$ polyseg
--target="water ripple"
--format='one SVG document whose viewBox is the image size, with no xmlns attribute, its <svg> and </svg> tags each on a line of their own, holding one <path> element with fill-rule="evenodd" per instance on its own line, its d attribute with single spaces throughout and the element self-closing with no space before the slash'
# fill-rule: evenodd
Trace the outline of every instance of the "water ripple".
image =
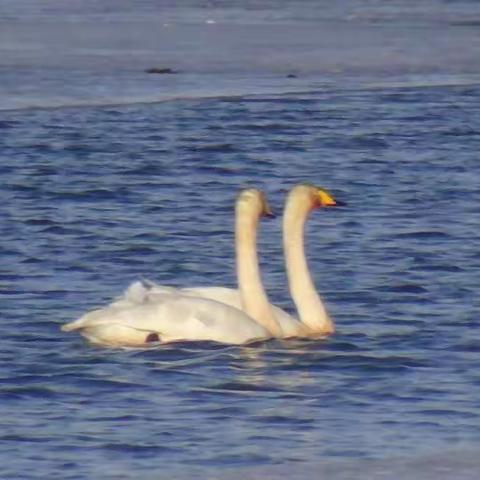
<svg viewBox="0 0 480 480">
<path fill-rule="evenodd" d="M 373 478 L 436 478 L 417 463 L 431 455 L 454 470 L 451 445 L 465 446 L 464 453 L 477 449 L 480 384 L 478 299 L 480 256 L 475 242 L 479 168 L 477 158 L 478 86 L 467 90 L 450 87 L 332 91 L 174 102 L 121 107 L 14 111 L 0 123 L 1 167 L 2 232 L 0 286 L 2 295 L 0 393 L 3 400 L 1 478 L 63 478 L 156 478 L 161 475 L 177 478 L 304 478 L 328 471 L 331 478 L 352 478 L 361 469 Z M 313 278 L 337 326 L 337 334 L 324 340 L 269 341 L 241 347 L 201 342 L 179 343 L 147 349 L 102 349 L 60 331 L 58 326 L 114 298 L 136 279 L 150 278 L 168 285 L 235 285 L 233 254 L 233 200 L 240 185 L 255 185 L 265 190 L 273 207 L 280 212 L 290 185 L 302 181 L 323 184 L 349 203 L 346 208 L 312 213 L 306 229 L 306 247 Z M 263 278 L 272 301 L 293 312 L 284 274 L 280 237 L 281 222 L 261 222 L 259 246 Z"/>
</svg>

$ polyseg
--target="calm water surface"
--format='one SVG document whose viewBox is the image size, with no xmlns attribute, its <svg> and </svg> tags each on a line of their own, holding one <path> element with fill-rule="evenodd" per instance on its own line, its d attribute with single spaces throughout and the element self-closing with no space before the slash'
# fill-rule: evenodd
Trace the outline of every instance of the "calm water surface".
<svg viewBox="0 0 480 480">
<path fill-rule="evenodd" d="M 220 478 L 357 478 L 361 470 L 365 478 L 478 479 L 480 435 L 480 329 L 479 310 L 480 256 L 478 248 L 480 185 L 480 87 L 466 67 L 461 73 L 434 70 L 407 83 L 408 72 L 403 68 L 397 82 L 367 73 L 356 88 L 350 74 L 340 74 L 341 86 L 316 73 L 298 89 L 274 73 L 261 89 L 259 78 L 242 81 L 251 94 L 225 95 L 224 78 L 237 78 L 232 69 L 214 84 L 204 78 L 203 88 L 222 91 L 220 95 L 140 103 L 130 96 L 98 104 L 98 92 L 87 98 L 66 83 L 61 91 L 40 84 L 46 108 L 37 108 L 39 85 L 25 77 L 20 69 L 8 69 L 14 86 L 24 88 L 31 81 L 33 95 L 21 105 L 10 89 L 0 120 L 0 289 L 1 293 L 0 348 L 0 473 L 2 478 Z M 250 185 L 265 189 L 273 208 L 280 214 L 287 189 L 304 180 L 327 187 L 349 206 L 311 214 L 306 234 L 308 258 L 315 281 L 339 330 L 326 341 L 272 341 L 244 347 L 197 343 L 173 344 L 145 351 L 101 349 L 90 346 L 79 337 L 60 332 L 59 326 L 114 298 L 133 281 L 144 277 L 169 285 L 234 285 L 232 204 L 239 187 Z M 279 219 L 261 224 L 260 245 L 263 277 L 272 301 L 293 312 L 283 272 Z M 285 7 L 284 16 L 300 23 L 308 21 Z M 26 14 L 11 7 L 17 22 L 26 21 Z M 97 81 L 87 68 L 80 73 L 92 83 Z M 452 21 L 449 11 L 432 19 Z M 191 22 L 200 11 L 190 5 Z M 220 10 L 226 23 L 231 10 Z M 386 23 L 383 9 L 374 12 Z M 12 44 L 23 45 L 22 40 L 12 36 Z"/>
</svg>

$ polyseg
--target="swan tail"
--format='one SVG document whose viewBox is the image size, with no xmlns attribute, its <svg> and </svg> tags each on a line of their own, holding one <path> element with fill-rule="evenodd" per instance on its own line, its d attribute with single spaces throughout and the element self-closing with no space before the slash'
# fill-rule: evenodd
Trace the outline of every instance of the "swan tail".
<svg viewBox="0 0 480 480">
<path fill-rule="evenodd" d="M 80 330 L 83 328 L 96 326 L 98 324 L 106 323 L 106 317 L 104 309 L 99 309 L 88 313 L 84 315 L 78 319 L 68 323 L 64 325 L 62 325 L 61 330 L 65 332 Z"/>
<path fill-rule="evenodd" d="M 92 328 L 96 326 L 97 325 L 90 325 L 84 321 L 84 320 L 83 316 L 82 318 L 76 320 L 68 323 L 61 326 L 61 331 L 65 332 L 69 332 L 81 330 L 85 328 Z"/>
<path fill-rule="evenodd" d="M 75 324 L 75 322 L 71 322 L 67 324 L 61 326 L 61 330 L 64 332 L 68 332 L 76 330 L 77 328 Z"/>
<path fill-rule="evenodd" d="M 65 332 L 77 331 L 90 342 L 97 345 L 112 346 L 143 347 L 144 346 L 159 343 L 163 341 L 163 335 L 159 331 L 149 328 L 139 328 L 134 326 L 115 322 L 103 323 L 91 322 L 96 319 L 90 315 L 98 312 L 92 312 L 79 319 L 62 326 L 61 330 Z"/>
</svg>

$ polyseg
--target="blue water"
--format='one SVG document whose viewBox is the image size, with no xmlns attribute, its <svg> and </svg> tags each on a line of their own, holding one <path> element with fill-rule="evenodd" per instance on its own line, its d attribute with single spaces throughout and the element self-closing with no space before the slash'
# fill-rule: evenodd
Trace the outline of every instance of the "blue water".
<svg viewBox="0 0 480 480">
<path fill-rule="evenodd" d="M 71 2 L 46 2 L 43 12 L 32 2 L 2 2 L 2 44 L 0 104 L 0 284 L 1 300 L 0 329 L 0 478 L 222 479 L 284 478 L 477 479 L 480 466 L 480 324 L 479 313 L 480 255 L 478 251 L 480 184 L 480 67 L 473 47 L 479 40 L 476 2 L 398 2 L 388 7 L 371 2 L 341 2 L 322 11 L 316 2 L 266 2 L 264 9 L 223 4 L 141 2 L 134 16 L 123 2 Z M 312 213 L 306 234 L 309 263 L 317 286 L 337 326 L 337 334 L 323 341 L 271 341 L 245 347 L 198 343 L 172 344 L 144 351 L 103 349 L 89 345 L 77 335 L 61 333 L 59 326 L 119 295 L 133 280 L 145 278 L 176 286 L 235 285 L 232 212 L 235 195 L 245 185 L 262 188 L 279 214 L 288 188 L 304 180 L 326 187 L 349 206 Z M 283 272 L 279 219 L 262 223 L 259 243 L 264 281 L 272 301 L 293 312 Z M 175 31 L 168 46 L 156 44 L 147 26 L 154 12 Z M 142 69 L 159 63 L 179 69 L 178 76 L 146 75 Z M 398 51 L 409 55 L 377 57 L 378 39 Z M 329 71 L 298 52 L 324 55 Z M 141 52 L 138 59 L 116 55 L 124 49 Z M 201 59 L 189 49 L 198 39 L 204 55 Z M 166 57 L 179 61 L 153 61 L 163 47 Z M 315 35 L 318 21 L 328 29 L 319 32 L 325 51 Z M 448 30 L 449 45 L 434 42 Z M 228 42 L 216 54 L 218 37 Z M 350 36 L 334 36 L 340 25 Z M 283 37 L 277 27 L 297 34 Z M 75 36 L 85 27 L 92 36 Z M 352 49 L 335 49 L 342 40 Z"/>
</svg>

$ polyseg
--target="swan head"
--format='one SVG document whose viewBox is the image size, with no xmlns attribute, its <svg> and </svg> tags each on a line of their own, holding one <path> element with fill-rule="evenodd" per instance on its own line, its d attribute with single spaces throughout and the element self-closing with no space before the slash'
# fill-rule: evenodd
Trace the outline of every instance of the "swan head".
<svg viewBox="0 0 480 480">
<path fill-rule="evenodd" d="M 343 202 L 337 201 L 330 192 L 322 188 L 308 184 L 301 184 L 292 188 L 288 197 L 287 202 L 297 201 L 307 206 L 309 210 L 322 207 L 344 206 Z"/>
<path fill-rule="evenodd" d="M 236 207 L 239 212 L 251 213 L 258 217 L 275 217 L 269 206 L 264 193 L 258 189 L 252 188 L 241 190 L 237 198 Z"/>
</svg>

